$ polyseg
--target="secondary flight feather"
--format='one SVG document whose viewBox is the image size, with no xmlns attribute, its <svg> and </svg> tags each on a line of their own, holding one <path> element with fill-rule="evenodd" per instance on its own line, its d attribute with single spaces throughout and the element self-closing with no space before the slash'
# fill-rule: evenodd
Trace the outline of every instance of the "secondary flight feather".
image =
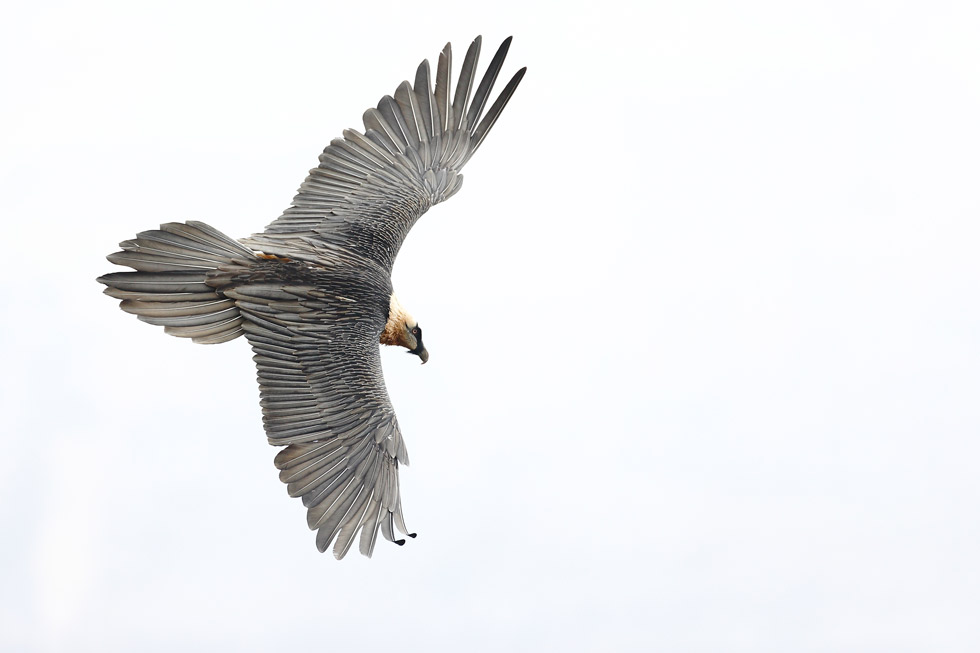
<svg viewBox="0 0 980 653">
<path fill-rule="evenodd" d="M 439 56 L 433 84 L 428 60 L 418 67 L 413 85 L 405 81 L 363 114 L 364 131 L 346 130 L 326 147 L 288 208 L 262 232 L 237 241 L 201 222 L 168 223 L 123 242 L 109 260 L 134 271 L 109 273 L 98 279 L 123 310 L 178 337 L 213 345 L 245 335 L 255 352 L 265 432 L 271 444 L 284 447 L 274 459 L 290 495 L 301 497 L 320 552 L 332 545 L 335 557 L 343 558 L 357 540 L 360 553 L 371 556 L 379 535 L 403 545 L 395 530 L 412 537 L 404 522 L 398 480 L 399 465 L 408 463 L 407 450 L 383 380 L 379 344 L 401 346 L 425 362 L 429 359 L 418 323 L 399 302 L 392 289 L 391 270 L 403 240 L 421 214 L 458 191 L 462 183 L 461 169 L 483 142 L 527 70 L 519 69 L 484 113 L 512 39 L 506 39 L 496 52 L 473 93 L 482 38 L 476 37 L 466 52 L 454 91 L 451 84 L 452 50 L 448 43 Z"/>
</svg>

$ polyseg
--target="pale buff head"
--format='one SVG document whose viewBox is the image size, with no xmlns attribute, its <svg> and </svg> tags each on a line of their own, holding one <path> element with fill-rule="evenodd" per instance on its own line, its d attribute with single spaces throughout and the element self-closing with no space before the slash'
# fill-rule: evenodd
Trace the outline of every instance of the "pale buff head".
<svg viewBox="0 0 980 653">
<path fill-rule="evenodd" d="M 402 306 L 393 293 L 390 297 L 388 319 L 380 338 L 381 344 L 405 347 L 412 354 L 418 355 L 423 364 L 428 361 L 428 353 L 422 342 L 422 332 L 417 322 Z"/>
</svg>

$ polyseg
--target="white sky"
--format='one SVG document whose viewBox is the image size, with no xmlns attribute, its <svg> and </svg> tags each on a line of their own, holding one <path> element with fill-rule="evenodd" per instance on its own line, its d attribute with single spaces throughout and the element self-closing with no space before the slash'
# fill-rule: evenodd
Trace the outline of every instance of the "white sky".
<svg viewBox="0 0 980 653">
<path fill-rule="evenodd" d="M 14 3 L 0 24 L 0 210 L 4 226 L 0 494 L 0 649 L 15 651 L 409 650 L 414 651 L 980 651 L 980 303 L 980 38 L 980 11 L 973 2 L 622 2 L 539 4 L 503 0 L 466 10 L 460 2 L 137 3 Z M 409 237 L 394 272 L 399 296 L 425 328 L 430 364 L 387 350 L 384 370 L 414 464 L 401 472 L 406 518 L 420 538 L 401 548 L 380 543 L 371 561 L 353 553 L 341 563 L 317 553 L 300 502 L 285 495 L 262 431 L 254 373 L 246 341 L 202 348 L 124 315 L 95 282 L 117 242 L 166 221 L 200 219 L 238 238 L 259 230 L 282 211 L 324 145 L 452 39 L 459 62 L 471 38 L 482 32 L 487 58 L 503 37 L 515 35 L 505 75 L 527 64 L 526 78 L 466 174 L 462 192 L 427 215 Z"/>
</svg>

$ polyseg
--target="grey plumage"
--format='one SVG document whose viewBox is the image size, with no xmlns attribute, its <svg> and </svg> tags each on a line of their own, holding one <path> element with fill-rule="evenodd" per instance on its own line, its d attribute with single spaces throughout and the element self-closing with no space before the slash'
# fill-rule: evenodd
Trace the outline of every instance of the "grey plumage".
<svg viewBox="0 0 980 653">
<path fill-rule="evenodd" d="M 123 242 L 109 261 L 135 269 L 98 278 L 123 309 L 173 335 L 213 344 L 245 335 L 255 354 L 265 430 L 270 444 L 283 447 L 274 460 L 290 495 L 301 497 L 321 552 L 333 543 L 334 556 L 342 559 L 357 538 L 360 553 L 371 556 L 378 536 L 400 544 L 393 530 L 411 535 L 405 525 L 398 486 L 398 465 L 408 463 L 408 454 L 383 380 L 378 340 L 390 317 L 391 269 L 402 242 L 417 219 L 433 205 L 455 194 L 462 184 L 461 168 L 480 146 L 525 73 L 521 68 L 484 116 L 483 111 L 510 44 L 509 38 L 500 46 L 470 101 L 481 44 L 479 36 L 467 50 L 455 94 L 451 86 L 451 45 L 440 53 L 433 88 L 428 60 L 417 68 L 414 86 L 406 81 L 363 114 L 364 132 L 346 130 L 326 147 L 286 211 L 262 232 L 237 242 L 202 222 L 170 223 Z"/>
<path fill-rule="evenodd" d="M 505 88 L 505 93 L 481 122 L 481 113 L 508 50 L 511 39 L 503 41 L 481 81 L 472 104 L 468 104 L 482 40 L 479 36 L 468 49 L 453 102 L 449 105 L 451 49 L 448 43 L 441 56 L 435 89 L 413 88 L 407 81 L 400 84 L 393 96 L 384 96 L 375 108 L 364 112 L 364 132 L 345 130 L 343 139 L 334 139 L 320 156 L 320 165 L 311 171 L 294 198 L 292 206 L 262 232 L 241 242 L 266 253 L 295 258 L 307 258 L 326 242 L 354 250 L 379 263 L 390 273 L 395 257 L 408 231 L 429 207 L 452 196 L 463 184 L 459 171 L 479 147 L 526 70 L 519 70 Z M 435 109 L 440 118 L 425 119 L 425 108 Z M 426 83 L 428 74 L 416 74 L 416 80 Z"/>
</svg>

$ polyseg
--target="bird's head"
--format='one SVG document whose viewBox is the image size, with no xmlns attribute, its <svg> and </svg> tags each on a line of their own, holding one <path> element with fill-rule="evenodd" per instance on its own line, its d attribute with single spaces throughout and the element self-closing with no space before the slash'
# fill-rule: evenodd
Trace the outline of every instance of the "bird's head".
<svg viewBox="0 0 980 653">
<path fill-rule="evenodd" d="M 417 322 L 413 321 L 404 325 L 405 336 L 402 344 L 410 351 L 408 353 L 417 355 L 421 360 L 422 364 L 426 363 L 429 357 L 428 353 L 424 346 L 422 339 L 422 331 Z"/>
<path fill-rule="evenodd" d="M 392 294 L 390 299 L 388 319 L 380 338 L 380 344 L 401 346 L 408 349 L 408 353 L 416 355 L 420 358 L 423 364 L 427 362 L 429 355 L 422 341 L 422 331 L 417 322 L 400 304 L 396 297 Z"/>
</svg>

